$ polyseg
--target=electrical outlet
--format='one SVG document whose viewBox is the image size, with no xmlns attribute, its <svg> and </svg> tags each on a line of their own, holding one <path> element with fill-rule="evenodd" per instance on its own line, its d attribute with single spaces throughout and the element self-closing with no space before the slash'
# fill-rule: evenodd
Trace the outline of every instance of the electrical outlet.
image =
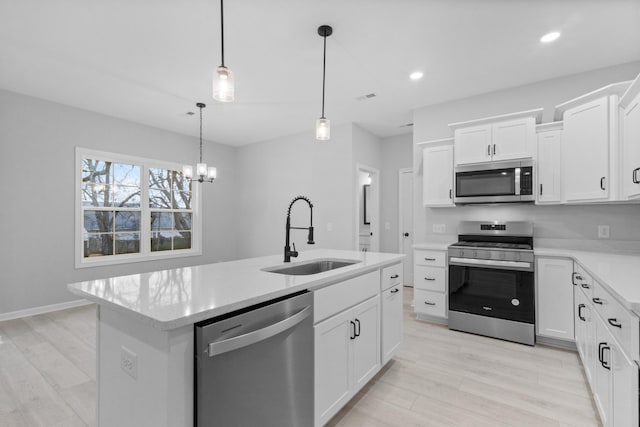
<svg viewBox="0 0 640 427">
<path fill-rule="evenodd" d="M 434 233 L 445 233 L 446 231 L 446 225 L 444 224 L 433 224 L 433 225 L 432 229 Z"/>
<path fill-rule="evenodd" d="M 134 379 L 137 379 L 137 356 L 135 353 L 123 346 L 121 346 L 121 369 Z"/>
<path fill-rule="evenodd" d="M 598 238 L 603 239 L 609 239 L 610 237 L 610 226 L 608 225 L 598 225 Z"/>
</svg>

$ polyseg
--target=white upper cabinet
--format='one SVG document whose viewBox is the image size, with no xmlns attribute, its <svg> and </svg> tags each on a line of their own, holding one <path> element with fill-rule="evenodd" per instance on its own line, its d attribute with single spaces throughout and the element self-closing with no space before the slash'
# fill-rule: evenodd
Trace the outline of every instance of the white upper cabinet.
<svg viewBox="0 0 640 427">
<path fill-rule="evenodd" d="M 537 175 L 538 184 L 536 190 L 536 204 L 557 204 L 561 202 L 561 156 L 562 122 L 554 122 L 549 124 L 539 125 L 537 128 L 538 133 L 537 140 Z"/>
<path fill-rule="evenodd" d="M 454 189 L 453 184 L 453 139 L 446 139 L 444 140 L 432 141 L 424 144 L 423 151 L 423 202 L 424 206 L 435 207 L 439 207 L 453 206 L 453 193 Z"/>
<path fill-rule="evenodd" d="M 564 121 L 562 139 L 562 188 L 564 200 L 568 202 L 586 202 L 618 200 L 618 178 L 620 150 L 618 148 L 618 97 L 629 87 L 629 81 L 610 85 L 557 106 L 554 119 Z"/>
<path fill-rule="evenodd" d="M 622 128 L 622 149 L 623 161 L 621 178 L 622 184 L 623 198 L 632 199 L 640 198 L 640 74 L 634 81 L 627 91 L 620 100 Z"/>
<path fill-rule="evenodd" d="M 450 124 L 449 127 L 454 131 L 455 165 L 478 163 L 501 160 L 508 160 L 534 157 L 536 137 L 535 127 L 536 123 L 540 123 L 543 109 L 538 109 L 498 116 L 464 122 Z"/>
</svg>

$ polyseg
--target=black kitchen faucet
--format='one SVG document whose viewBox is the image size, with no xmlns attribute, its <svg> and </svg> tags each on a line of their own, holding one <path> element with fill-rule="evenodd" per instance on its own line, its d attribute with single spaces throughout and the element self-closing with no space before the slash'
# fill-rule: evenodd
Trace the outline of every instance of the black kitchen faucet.
<svg viewBox="0 0 640 427">
<path fill-rule="evenodd" d="M 295 248 L 295 243 L 293 243 L 293 251 L 291 250 L 290 245 L 290 229 L 301 229 L 308 230 L 308 239 L 307 244 L 314 244 L 313 211 L 313 205 L 307 197 L 303 196 L 296 196 L 291 202 L 289 206 L 287 211 L 286 224 L 286 235 L 284 251 L 284 262 L 290 262 L 292 257 L 297 257 L 298 253 Z M 291 209 L 295 202 L 299 200 L 303 200 L 307 202 L 310 208 L 310 227 L 292 227 L 290 224 L 290 219 Z"/>
</svg>

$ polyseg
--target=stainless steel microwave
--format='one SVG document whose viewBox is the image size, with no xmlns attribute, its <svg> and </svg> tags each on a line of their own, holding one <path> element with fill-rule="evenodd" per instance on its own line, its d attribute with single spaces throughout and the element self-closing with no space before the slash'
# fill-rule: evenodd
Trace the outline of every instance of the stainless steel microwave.
<svg viewBox="0 0 640 427">
<path fill-rule="evenodd" d="M 494 162 L 483 164 L 456 166 L 455 171 L 455 192 L 454 203 L 459 204 L 481 204 L 504 203 L 528 203 L 534 201 L 533 187 L 534 183 L 533 169 L 533 159 Z"/>
</svg>

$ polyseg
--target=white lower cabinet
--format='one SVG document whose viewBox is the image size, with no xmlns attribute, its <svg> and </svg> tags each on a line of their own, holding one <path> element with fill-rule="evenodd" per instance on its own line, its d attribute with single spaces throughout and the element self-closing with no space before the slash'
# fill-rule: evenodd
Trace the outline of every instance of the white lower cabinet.
<svg viewBox="0 0 640 427">
<path fill-rule="evenodd" d="M 594 399 L 604 427 L 612 426 L 611 419 L 611 403 L 612 381 L 611 368 L 612 364 L 611 357 L 611 348 L 615 345 L 612 337 L 604 323 L 599 316 L 595 316 L 597 352 L 597 358 L 593 375 L 594 383 L 592 388 L 594 392 Z"/>
<path fill-rule="evenodd" d="M 315 325 L 315 379 L 316 383 L 315 402 L 316 426 L 322 426 L 346 404 L 360 388 L 374 376 L 380 368 L 380 297 L 376 295 L 351 309 L 343 311 Z"/>
<path fill-rule="evenodd" d="M 595 328 L 592 305 L 585 294 L 582 289 L 576 286 L 574 289 L 575 307 L 574 311 L 575 315 L 575 340 L 578 351 L 581 358 L 587 379 L 589 383 L 593 382 L 593 373 L 595 362 L 593 347 L 595 342 Z"/>
<path fill-rule="evenodd" d="M 382 292 L 382 365 L 391 359 L 402 343 L 403 326 L 403 312 L 402 308 L 403 302 L 403 287 L 401 284 L 392 287 Z"/>
<path fill-rule="evenodd" d="M 439 318 L 446 319 L 447 315 L 447 271 L 446 266 L 447 252 L 444 251 L 415 249 L 414 254 L 414 309 L 419 319 L 421 315 L 431 318 Z"/>
<path fill-rule="evenodd" d="M 613 417 L 613 425 L 616 427 L 635 427 L 639 425 L 638 416 L 638 368 L 635 362 L 628 359 L 617 345 L 612 347 L 611 351 L 612 361 L 613 391 L 611 404 Z"/>
<path fill-rule="evenodd" d="M 572 309 L 574 300 L 574 287 L 571 281 L 573 270 L 573 260 L 558 258 L 547 258 L 537 257 L 536 276 L 537 274 L 536 333 L 540 336 L 569 341 L 574 341 L 574 318 Z"/>
</svg>

